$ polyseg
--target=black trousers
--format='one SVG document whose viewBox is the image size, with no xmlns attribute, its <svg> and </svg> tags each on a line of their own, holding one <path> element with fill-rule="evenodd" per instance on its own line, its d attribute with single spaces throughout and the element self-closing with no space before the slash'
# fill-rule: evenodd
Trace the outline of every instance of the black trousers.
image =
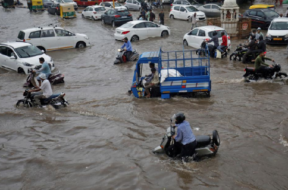
<svg viewBox="0 0 288 190">
<path fill-rule="evenodd" d="M 161 18 L 160 23 L 160 24 L 164 25 L 164 19 L 162 20 Z"/>
<path fill-rule="evenodd" d="M 193 155 L 195 152 L 195 151 L 197 144 L 196 140 L 192 142 L 185 145 L 182 144 L 181 150 L 181 154 L 180 154 L 182 158 L 185 158 L 193 156 Z"/>
<path fill-rule="evenodd" d="M 124 55 L 126 56 L 127 62 L 132 54 L 132 51 L 125 51 Z"/>
<path fill-rule="evenodd" d="M 245 63 L 246 62 L 247 56 L 250 56 L 248 55 L 252 54 L 252 60 L 254 58 L 255 60 L 255 54 L 256 50 L 249 50 L 244 54 L 242 62 Z"/>
</svg>

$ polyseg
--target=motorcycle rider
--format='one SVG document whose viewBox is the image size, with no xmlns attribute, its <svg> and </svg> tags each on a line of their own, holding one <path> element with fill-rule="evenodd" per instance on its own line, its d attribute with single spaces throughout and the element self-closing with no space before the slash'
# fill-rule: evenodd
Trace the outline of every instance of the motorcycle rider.
<svg viewBox="0 0 288 190">
<path fill-rule="evenodd" d="M 265 57 L 266 53 L 267 52 L 261 52 L 257 58 L 256 59 L 254 64 L 255 70 L 256 72 L 263 73 L 264 75 L 268 72 L 270 68 L 274 68 L 272 67 L 274 66 L 266 64 L 264 61 L 265 59 L 268 60 L 275 62 L 273 61 L 275 60 L 268 58 Z"/>
<path fill-rule="evenodd" d="M 256 52 L 261 53 L 262 52 L 266 52 L 266 43 L 263 39 L 263 36 L 260 36 L 259 39 L 258 46 L 257 44 L 258 48 L 256 51 Z"/>
<path fill-rule="evenodd" d="M 51 70 L 49 65 L 46 61 L 45 63 L 45 59 L 42 57 L 40 58 L 39 59 L 40 64 L 42 64 L 41 68 L 36 71 L 37 74 L 41 73 L 45 74 L 47 79 L 48 79 L 51 74 Z M 39 86 L 41 86 L 41 81 L 39 77 L 39 76 L 36 78 L 39 83 Z"/>
<path fill-rule="evenodd" d="M 219 48 L 219 42 L 217 34 L 219 34 L 215 31 L 213 32 L 213 36 L 209 41 L 208 39 L 207 43 L 211 42 L 215 43 L 214 44 L 213 48 L 214 46 L 213 51 L 214 52 L 215 48 L 216 50 L 218 46 Z"/>
<path fill-rule="evenodd" d="M 125 55 L 127 60 L 129 60 L 130 57 L 132 53 L 132 48 L 131 43 L 126 36 L 123 40 L 124 40 L 124 43 L 121 47 L 122 50 L 124 47 L 124 52 L 125 50 L 124 55 Z"/>
<path fill-rule="evenodd" d="M 221 45 L 216 48 L 222 53 L 222 55 L 226 53 L 222 50 L 223 47 L 227 47 L 228 45 L 227 37 L 223 31 L 222 33 L 221 31 L 222 41 Z"/>
<path fill-rule="evenodd" d="M 248 45 L 249 50 L 244 54 L 243 58 L 242 63 L 246 63 L 247 62 L 246 59 L 248 55 L 252 54 L 253 58 L 255 57 L 255 51 L 257 46 L 256 42 L 255 37 L 253 34 L 251 37 L 251 41 Z"/>
<path fill-rule="evenodd" d="M 50 82 L 46 78 L 46 74 L 42 73 L 39 76 L 40 80 L 42 81 L 42 85 L 39 87 L 29 90 L 28 92 L 29 92 L 33 93 L 30 95 L 34 96 L 34 99 L 36 103 L 40 106 L 41 106 L 41 99 L 45 99 L 50 97 L 53 94 Z M 40 91 L 42 90 L 42 92 L 38 92 Z"/>
<path fill-rule="evenodd" d="M 177 127 L 177 135 L 174 135 L 173 138 L 174 138 L 176 142 L 181 142 L 181 153 L 180 155 L 183 161 L 186 162 L 188 161 L 188 157 L 194 155 L 197 143 L 195 135 L 193 133 L 190 125 L 189 122 L 185 121 L 185 115 L 182 113 L 177 113 L 176 116 L 175 121 L 176 119 L 175 123 Z"/>
</svg>

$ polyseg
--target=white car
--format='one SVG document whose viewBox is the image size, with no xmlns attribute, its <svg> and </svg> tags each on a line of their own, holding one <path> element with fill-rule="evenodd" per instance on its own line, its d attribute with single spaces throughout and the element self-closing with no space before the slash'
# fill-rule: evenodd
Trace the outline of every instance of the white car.
<svg viewBox="0 0 288 190">
<path fill-rule="evenodd" d="M 95 20 L 101 20 L 101 15 L 105 13 L 104 12 L 107 10 L 105 8 L 101 6 L 96 5 L 94 6 L 89 6 L 84 9 L 82 13 L 82 17 L 87 18 L 89 18 Z"/>
<path fill-rule="evenodd" d="M 31 28 L 23 30 L 19 32 L 17 41 L 26 42 L 28 42 L 32 44 L 42 50 L 46 52 L 47 51 L 51 51 L 63 49 L 78 48 L 83 48 L 91 45 L 87 36 L 88 35 L 82 34 L 75 33 L 77 34 L 75 34 L 64 29 L 60 27 L 56 27 L 48 26 L 50 27 L 45 27 Z"/>
<path fill-rule="evenodd" d="M 170 18 L 174 19 L 174 18 L 178 19 L 187 20 L 194 15 L 195 12 L 196 14 L 196 20 L 199 21 L 203 20 L 202 21 L 206 20 L 206 16 L 204 12 L 198 10 L 198 9 L 191 5 L 176 5 L 172 7 L 170 12 L 169 15 Z"/>
<path fill-rule="evenodd" d="M 184 35 L 183 40 L 183 45 L 186 46 L 190 46 L 197 49 L 202 47 L 201 46 L 202 42 L 206 39 L 211 39 L 213 36 L 213 32 L 216 31 L 218 36 L 219 41 L 219 45 L 221 45 L 222 41 L 221 33 L 224 31 L 225 35 L 227 35 L 228 42 L 228 50 L 232 49 L 231 48 L 231 45 L 230 36 L 228 36 L 227 33 L 224 28 L 223 28 L 216 26 L 202 26 L 200 27 L 194 28 L 194 29 Z M 215 44 L 213 42 L 209 42 L 213 45 Z"/>
<path fill-rule="evenodd" d="M 170 35 L 170 31 L 169 27 L 163 25 L 159 25 L 149 21 L 142 20 L 138 20 L 136 21 L 131 21 L 126 23 L 119 27 L 115 30 L 114 36 L 116 40 L 123 40 L 126 36 L 131 42 L 145 39 L 151 37 L 165 37 L 169 35 Z"/>
<path fill-rule="evenodd" d="M 268 29 L 266 37 L 266 43 L 269 44 L 288 44 L 288 18 L 283 17 L 281 18 L 277 18 L 273 19 Z"/>
<path fill-rule="evenodd" d="M 51 70 L 54 70 L 55 67 L 52 58 L 36 47 L 28 43 L 20 42 L 9 42 L 5 43 L 1 43 L 0 46 L 0 66 L 5 69 L 15 70 L 19 73 L 23 73 L 28 74 L 28 69 L 34 68 L 36 66 L 40 65 L 39 58 L 44 58 L 47 63 L 51 65 Z"/>
<path fill-rule="evenodd" d="M 106 2 L 108 1 L 100 3 L 100 7 L 101 6 L 105 7 L 106 10 L 111 9 L 113 9 L 113 2 Z M 120 10 L 127 10 L 127 8 L 126 7 L 122 5 L 117 2 L 114 2 L 115 6 L 115 9 Z"/>
<path fill-rule="evenodd" d="M 141 3 L 137 0 L 126 0 L 126 3 L 125 1 L 124 6 L 129 10 L 139 10 L 140 12 L 141 8 Z"/>
</svg>

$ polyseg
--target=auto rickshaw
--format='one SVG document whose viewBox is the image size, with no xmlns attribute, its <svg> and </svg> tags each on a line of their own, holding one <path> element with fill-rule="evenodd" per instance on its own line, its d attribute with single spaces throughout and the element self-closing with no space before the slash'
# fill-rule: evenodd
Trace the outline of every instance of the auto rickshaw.
<svg viewBox="0 0 288 190">
<path fill-rule="evenodd" d="M 63 18 L 74 18 L 76 17 L 76 13 L 74 7 L 74 5 L 72 4 L 60 4 L 60 17 Z"/>
<path fill-rule="evenodd" d="M 275 6 L 274 5 L 262 4 L 255 4 L 257 5 L 253 5 L 248 8 L 251 9 L 270 9 L 274 10 L 275 8 Z"/>
<path fill-rule="evenodd" d="M 32 4 L 31 10 L 35 12 L 40 11 L 44 11 L 43 1 L 41 0 L 31 0 Z"/>
<path fill-rule="evenodd" d="M 15 0 L 2 0 L 1 3 L 1 4 L 5 9 L 8 8 L 15 8 L 14 1 Z"/>
</svg>

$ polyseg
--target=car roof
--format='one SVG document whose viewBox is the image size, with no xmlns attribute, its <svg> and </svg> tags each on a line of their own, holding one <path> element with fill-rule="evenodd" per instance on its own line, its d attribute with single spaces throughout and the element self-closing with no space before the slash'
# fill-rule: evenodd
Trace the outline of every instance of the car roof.
<svg viewBox="0 0 288 190">
<path fill-rule="evenodd" d="M 217 26 L 211 25 L 207 25 L 209 26 L 201 26 L 196 28 L 199 29 L 200 29 L 208 31 L 220 30 L 224 30 L 226 29 Z"/>
<path fill-rule="evenodd" d="M 93 8 L 104 7 L 102 6 L 98 5 L 94 5 L 92 6 L 88 6 Z"/>
<path fill-rule="evenodd" d="M 133 25 L 144 22 L 150 22 L 152 21 L 140 20 L 135 20 L 133 21 L 127 22 L 132 24 L 133 24 Z M 122 26 L 118 27 L 121 28 L 121 27 Z M 156 24 L 156 23 L 155 22 L 155 24 Z"/>
<path fill-rule="evenodd" d="M 288 18 L 287 17 L 284 17 L 280 18 L 275 18 L 274 17 L 273 22 L 277 21 L 275 22 L 288 21 Z"/>
<path fill-rule="evenodd" d="M 5 45 L 10 46 L 14 48 L 17 48 L 32 45 L 30 43 L 22 42 L 8 42 L 4 43 L 1 43 L 0 45 Z"/>
<path fill-rule="evenodd" d="M 38 27 L 30 28 L 22 30 L 20 30 L 26 33 L 27 31 L 28 33 L 31 32 L 42 29 L 42 30 L 55 28 L 56 29 L 64 29 L 60 27 L 58 27 L 47 26 L 45 27 Z"/>
</svg>

